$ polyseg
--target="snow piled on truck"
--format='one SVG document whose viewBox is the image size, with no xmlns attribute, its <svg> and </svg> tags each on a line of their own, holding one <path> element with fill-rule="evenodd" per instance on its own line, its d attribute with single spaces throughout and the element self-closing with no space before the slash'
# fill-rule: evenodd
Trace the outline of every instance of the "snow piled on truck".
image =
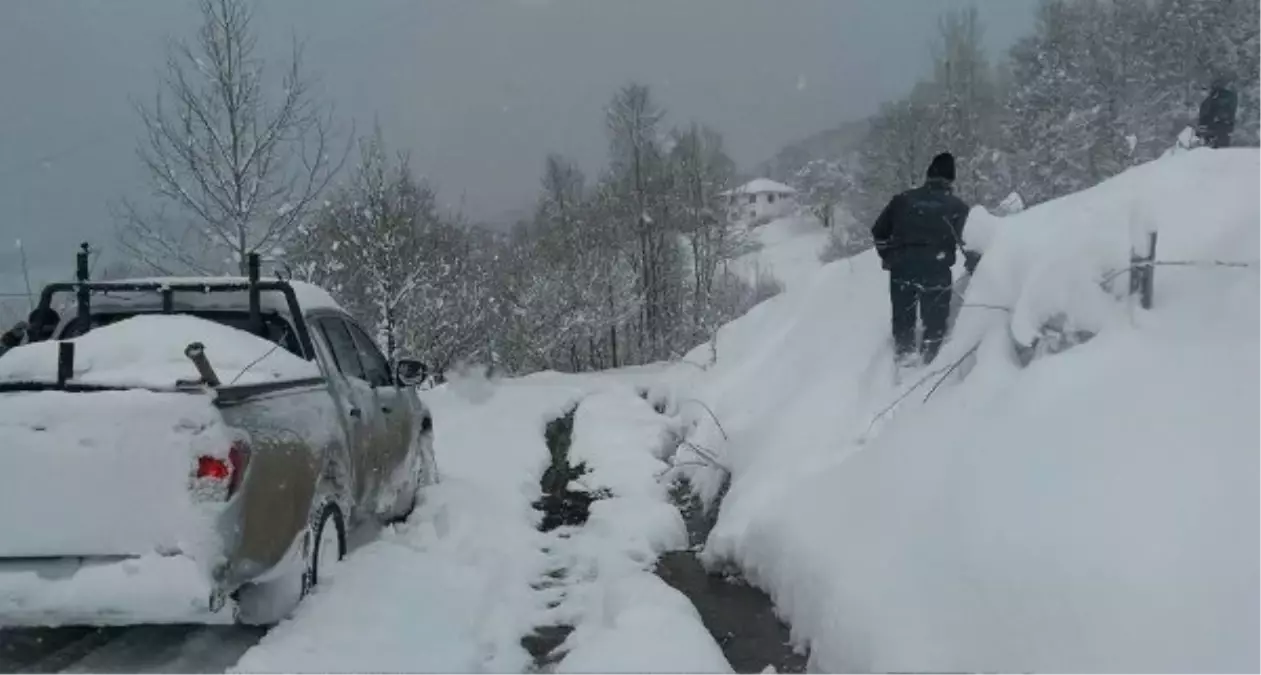
<svg viewBox="0 0 1261 675">
<path fill-rule="evenodd" d="M 964 235 L 985 253 L 937 363 L 909 379 L 926 383 L 892 406 L 910 386 L 894 387 L 890 365 L 887 278 L 872 252 L 825 266 L 810 285 L 796 286 L 721 329 L 716 363 L 705 371 L 683 365 L 662 388 L 706 401 L 723 423 L 727 438 L 704 414 L 696 414 L 692 441 L 719 451 L 734 478 L 703 556 L 710 565 L 738 564 L 752 581 L 768 590 L 820 671 L 1255 671 L 1258 667 L 1258 454 L 1259 286 L 1258 152 L 1239 150 L 1193 151 L 1138 167 L 1089 190 L 1003 218 L 975 210 Z M 1126 296 L 1131 244 L 1158 230 L 1157 260 L 1179 263 L 1155 268 L 1155 307 L 1145 312 Z M 926 403 L 927 390 L 957 361 L 959 366 Z M 1056 336 L 1074 332 L 1093 339 L 1075 344 Z M 708 345 L 687 360 L 706 364 Z"/>
<path fill-rule="evenodd" d="M 199 381 L 198 372 L 183 351 L 191 342 L 202 342 L 209 362 L 223 383 L 254 384 L 286 379 L 299 379 L 320 376 L 319 367 L 260 337 L 215 322 L 186 315 L 167 315 L 151 314 L 132 317 L 91 331 L 75 339 L 74 382 L 91 385 L 161 389 L 173 389 L 179 380 Z M 58 341 L 44 341 L 15 348 L 0 358 L 0 382 L 56 382 L 58 366 Z"/>
</svg>

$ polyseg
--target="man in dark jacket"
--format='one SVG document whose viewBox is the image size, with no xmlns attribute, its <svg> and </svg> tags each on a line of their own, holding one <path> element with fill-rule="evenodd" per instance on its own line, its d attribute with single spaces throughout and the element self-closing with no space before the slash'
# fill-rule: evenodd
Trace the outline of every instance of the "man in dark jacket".
<svg viewBox="0 0 1261 675">
<path fill-rule="evenodd" d="M 1197 134 L 1207 146 L 1214 148 L 1224 148 L 1230 146 L 1230 136 L 1233 131 L 1237 109 L 1237 96 L 1229 86 L 1227 77 L 1220 76 L 1214 79 L 1208 96 L 1200 105 Z"/>
<path fill-rule="evenodd" d="M 890 272 L 890 293 L 892 308 L 892 330 L 898 362 L 906 362 L 914 352 L 917 312 L 924 326 L 921 354 L 925 363 L 931 362 L 936 356 L 947 329 L 953 280 L 951 268 L 956 259 L 955 250 L 962 247 L 962 234 L 969 210 L 966 204 L 952 193 L 955 170 L 954 157 L 948 153 L 941 153 L 933 159 L 927 171 L 927 180 L 923 185 L 894 196 L 879 216 L 872 228 L 873 237 L 884 268 Z M 971 268 L 975 265 L 975 259 L 968 261 Z"/>
</svg>

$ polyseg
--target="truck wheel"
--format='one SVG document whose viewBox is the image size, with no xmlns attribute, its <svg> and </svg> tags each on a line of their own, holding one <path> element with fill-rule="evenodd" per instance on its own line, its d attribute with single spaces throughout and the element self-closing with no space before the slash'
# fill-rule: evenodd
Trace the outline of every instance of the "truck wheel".
<svg viewBox="0 0 1261 675">
<path fill-rule="evenodd" d="M 322 508 L 316 521 L 316 525 L 313 531 L 312 547 L 308 565 L 306 591 L 318 585 L 320 581 L 330 579 L 335 566 L 344 558 L 346 551 L 345 525 L 340 509 L 333 502 L 327 502 Z"/>
<path fill-rule="evenodd" d="M 345 526 L 340 509 L 333 501 L 326 501 L 312 520 L 313 525 L 300 537 L 292 554 L 282 561 L 278 573 L 265 581 L 247 583 L 232 594 L 235 601 L 234 617 L 237 623 L 244 625 L 271 626 L 288 617 L 308 592 L 322 579 L 331 578 L 332 567 L 344 557 L 346 550 Z"/>
<path fill-rule="evenodd" d="M 409 482 L 408 490 L 410 494 L 407 507 L 396 517 L 391 519 L 391 523 L 404 521 L 412 515 L 421 502 L 421 493 L 423 488 L 435 484 L 438 480 L 436 463 L 433 456 L 432 431 L 421 436 L 420 447 L 415 449 L 415 468 Z"/>
<path fill-rule="evenodd" d="M 234 618 L 238 624 L 257 626 L 272 626 L 291 614 L 307 592 L 310 546 L 311 540 L 309 529 L 295 540 L 291 550 L 272 572 L 262 580 L 247 583 L 231 594 L 235 601 Z"/>
</svg>

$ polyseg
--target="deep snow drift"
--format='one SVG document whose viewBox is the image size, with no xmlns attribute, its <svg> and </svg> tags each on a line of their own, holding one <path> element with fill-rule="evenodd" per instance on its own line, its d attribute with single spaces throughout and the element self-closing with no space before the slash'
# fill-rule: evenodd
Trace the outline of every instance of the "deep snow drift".
<svg viewBox="0 0 1261 675">
<path fill-rule="evenodd" d="M 1241 149 L 1191 152 L 1138 167 L 1095 188 L 1002 219 L 974 211 L 964 237 L 985 251 L 950 338 L 926 383 L 880 421 L 877 415 L 906 390 L 893 387 L 889 364 L 887 280 L 872 252 L 825 266 L 816 276 L 725 327 L 718 337 L 718 362 L 706 372 L 682 365 L 668 378 L 676 399 L 694 395 L 714 407 L 728 440 L 704 414 L 693 415 L 692 441 L 719 451 L 735 477 L 704 555 L 712 565 L 733 561 L 772 595 L 799 639 L 809 644 L 815 669 L 873 671 L 1255 671 L 1258 667 L 1258 308 L 1258 152 Z M 1159 230 L 1158 260 L 1196 264 L 1156 267 L 1155 308 L 1138 310 L 1125 295 L 1130 242 L 1152 229 Z M 1015 344 L 1031 345 L 1047 324 L 1096 334 L 1092 340 L 1021 366 Z M 922 400 L 947 366 L 962 363 L 926 404 Z M 708 346 L 687 359 L 707 363 Z"/>
<path fill-rule="evenodd" d="M 493 382 L 477 377 L 459 378 L 424 395 L 435 419 L 435 449 L 442 481 L 423 492 L 423 504 L 408 522 L 350 555 L 337 572 L 297 609 L 294 617 L 275 628 L 234 667 L 239 672 L 526 672 L 533 662 L 520 640 L 537 626 L 559 623 L 576 626 L 561 650 L 567 653 L 556 666 L 559 671 L 637 672 L 652 671 L 729 672 L 730 668 L 688 601 L 647 571 L 660 552 L 686 544 L 682 522 L 655 476 L 667 466 L 660 458 L 670 447 L 671 424 L 629 389 L 606 378 L 573 378 L 547 374 L 519 380 Z M 615 497 L 595 502 L 587 527 L 538 532 L 539 512 L 532 508 L 549 455 L 544 442 L 543 427 L 578 402 L 571 455 L 591 468 L 581 481 L 588 490 L 613 489 Z"/>
</svg>

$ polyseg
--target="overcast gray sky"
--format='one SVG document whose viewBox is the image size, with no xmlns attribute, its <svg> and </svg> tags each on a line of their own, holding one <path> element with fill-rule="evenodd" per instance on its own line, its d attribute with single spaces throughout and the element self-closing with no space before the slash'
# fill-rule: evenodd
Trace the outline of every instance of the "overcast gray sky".
<svg viewBox="0 0 1261 675">
<path fill-rule="evenodd" d="M 975 5 L 981 12 L 995 54 L 1032 28 L 1031 0 L 262 0 L 257 18 L 261 49 L 282 58 L 292 34 L 307 41 L 307 69 L 321 79 L 324 97 L 335 104 L 341 120 L 367 130 L 378 115 L 390 145 L 411 151 L 415 168 L 438 187 L 442 200 L 478 219 L 495 219 L 532 203 L 544 154 L 554 150 L 574 157 L 591 173 L 601 166 L 605 149 L 601 109 L 618 86 L 633 78 L 651 85 L 672 122 L 705 121 L 723 132 L 736 161 L 747 169 L 790 141 L 871 112 L 881 101 L 901 95 L 926 72 L 936 17 L 946 9 Z M 108 205 L 124 195 L 143 197 L 146 188 L 133 151 L 140 130 L 130 100 L 151 98 L 167 37 L 191 37 L 198 21 L 193 3 L 180 0 L 0 0 L 0 293 L 22 290 L 14 239 L 23 238 L 36 281 L 70 274 L 73 245 L 85 239 L 107 248 L 114 242 Z"/>
</svg>

